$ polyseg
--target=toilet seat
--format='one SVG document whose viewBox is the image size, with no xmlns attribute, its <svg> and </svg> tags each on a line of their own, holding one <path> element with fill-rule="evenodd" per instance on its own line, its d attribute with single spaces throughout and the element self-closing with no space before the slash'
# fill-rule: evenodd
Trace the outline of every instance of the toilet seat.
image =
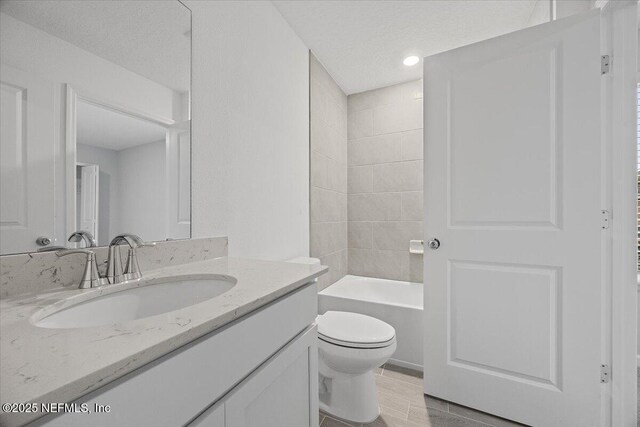
<svg viewBox="0 0 640 427">
<path fill-rule="evenodd" d="M 317 321 L 319 339 L 326 342 L 343 347 L 358 348 L 383 348 L 395 344 L 395 331 L 393 327 L 378 319 L 368 316 L 356 313 L 333 311 L 328 311 L 324 315 L 318 316 Z"/>
<path fill-rule="evenodd" d="M 394 338 L 388 341 L 381 343 L 356 343 L 346 342 L 319 335 L 319 339 L 324 342 L 335 345 L 348 348 L 359 349 L 375 349 L 388 347 L 392 345 L 396 342 Z"/>
</svg>

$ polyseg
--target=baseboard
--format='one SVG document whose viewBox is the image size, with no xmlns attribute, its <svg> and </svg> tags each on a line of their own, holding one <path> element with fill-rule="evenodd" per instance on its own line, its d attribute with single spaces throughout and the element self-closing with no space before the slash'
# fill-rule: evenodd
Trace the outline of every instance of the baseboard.
<svg viewBox="0 0 640 427">
<path fill-rule="evenodd" d="M 418 371 L 423 372 L 423 366 L 399 360 L 394 359 L 390 359 L 385 363 L 389 364 Z"/>
</svg>

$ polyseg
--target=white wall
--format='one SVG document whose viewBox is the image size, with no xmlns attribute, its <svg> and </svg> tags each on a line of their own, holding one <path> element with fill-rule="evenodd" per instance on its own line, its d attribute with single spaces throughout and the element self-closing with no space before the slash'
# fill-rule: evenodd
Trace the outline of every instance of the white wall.
<svg viewBox="0 0 640 427">
<path fill-rule="evenodd" d="M 229 236 L 229 255 L 267 259 L 282 259 L 309 254 L 309 91 L 308 50 L 270 2 L 213 2 L 185 1 L 193 13 L 192 127 L 193 186 L 192 191 L 193 237 L 225 235 Z"/>
<path fill-rule="evenodd" d="M 120 219 L 120 232 L 131 232 L 136 234 L 146 241 L 164 240 L 166 236 L 166 214 L 167 204 L 166 167 L 166 142 L 162 140 L 118 151 L 119 167 L 119 176 L 121 185 L 119 193 L 120 199 L 118 208 L 124 212 Z"/>
<path fill-rule="evenodd" d="M 119 205 L 120 201 L 119 194 L 119 155 L 118 151 L 77 143 L 77 161 L 81 163 L 97 164 L 99 167 L 99 198 L 98 221 L 98 245 L 108 245 L 110 239 L 116 235 L 120 228 L 119 221 Z"/>
</svg>

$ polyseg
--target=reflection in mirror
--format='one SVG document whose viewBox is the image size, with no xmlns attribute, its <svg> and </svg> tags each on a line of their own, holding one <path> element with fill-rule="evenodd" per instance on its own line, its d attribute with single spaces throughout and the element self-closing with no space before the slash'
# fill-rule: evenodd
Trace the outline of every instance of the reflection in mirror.
<svg viewBox="0 0 640 427">
<path fill-rule="evenodd" d="M 190 238 L 190 78 L 191 12 L 178 1 L 148 1 L 54 0 L 39 2 L 3 0 L 0 4 L 0 120 L 1 175 L 0 188 L 0 254 L 52 249 L 56 246 L 86 246 L 84 239 L 67 240 L 73 232 L 81 230 L 92 234 L 99 245 L 107 245 L 115 235 L 126 232 L 138 234 L 145 241 Z"/>
<path fill-rule="evenodd" d="M 151 121 L 117 110 L 79 100 L 76 105 L 76 229 L 90 232 L 101 246 L 107 245 L 113 236 L 133 230 L 147 240 L 188 237 L 189 227 L 179 227 L 189 222 L 189 208 L 186 202 L 184 212 L 180 212 L 179 194 L 189 194 L 189 153 L 188 134 L 182 142 L 184 148 L 179 147 L 181 133 L 179 127 Z M 172 218 L 169 213 L 181 213 L 182 217 Z"/>
</svg>

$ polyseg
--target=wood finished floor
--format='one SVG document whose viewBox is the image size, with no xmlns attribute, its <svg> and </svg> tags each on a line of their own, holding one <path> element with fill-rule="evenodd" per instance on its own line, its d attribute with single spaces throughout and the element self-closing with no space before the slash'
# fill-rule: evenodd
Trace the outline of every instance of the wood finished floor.
<svg viewBox="0 0 640 427">
<path fill-rule="evenodd" d="M 522 426 L 520 424 L 500 418 L 423 394 L 422 379 L 422 372 L 386 365 L 376 370 L 376 375 L 381 413 L 380 417 L 371 423 L 365 424 L 357 424 L 341 421 L 321 412 L 320 417 L 320 427 L 486 427 L 505 427 Z"/>
</svg>

